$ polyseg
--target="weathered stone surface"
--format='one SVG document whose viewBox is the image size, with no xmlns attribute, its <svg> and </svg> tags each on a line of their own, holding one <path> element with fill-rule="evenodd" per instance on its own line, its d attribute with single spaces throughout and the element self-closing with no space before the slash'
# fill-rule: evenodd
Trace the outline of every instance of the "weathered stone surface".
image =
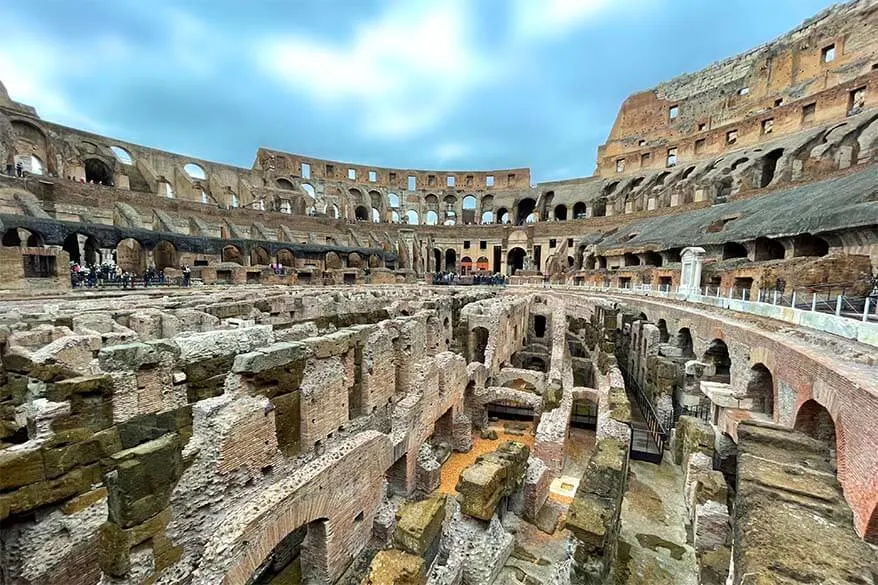
<svg viewBox="0 0 878 585">
<path fill-rule="evenodd" d="M 445 515 L 446 495 L 438 493 L 420 502 L 407 502 L 402 505 L 396 515 L 397 524 L 393 539 L 396 546 L 411 554 L 423 557 L 433 546 L 441 531 Z"/>
<path fill-rule="evenodd" d="M 702 453 L 710 457 L 714 454 L 715 434 L 711 425 L 697 418 L 688 416 L 681 416 L 677 422 L 674 446 L 674 462 L 679 465 L 684 465 L 689 456 L 694 453 Z"/>
<path fill-rule="evenodd" d="M 426 577 L 424 559 L 395 549 L 381 551 L 374 557 L 367 576 L 363 581 L 363 585 L 426 585 Z"/>
<path fill-rule="evenodd" d="M 456 486 L 463 513 L 484 520 L 490 520 L 494 513 L 497 504 L 503 496 L 508 496 L 522 484 L 530 451 L 526 445 L 506 440 L 493 452 L 479 458 L 462 472 Z"/>
</svg>

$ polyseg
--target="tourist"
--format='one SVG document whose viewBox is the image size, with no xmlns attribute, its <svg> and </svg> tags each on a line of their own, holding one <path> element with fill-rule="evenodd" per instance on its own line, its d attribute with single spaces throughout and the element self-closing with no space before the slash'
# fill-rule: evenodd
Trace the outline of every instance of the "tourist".
<svg viewBox="0 0 878 585">
<path fill-rule="evenodd" d="M 15 166 L 16 172 L 17 177 L 22 177 L 23 175 L 23 166 L 22 162 L 19 161 Z"/>
</svg>

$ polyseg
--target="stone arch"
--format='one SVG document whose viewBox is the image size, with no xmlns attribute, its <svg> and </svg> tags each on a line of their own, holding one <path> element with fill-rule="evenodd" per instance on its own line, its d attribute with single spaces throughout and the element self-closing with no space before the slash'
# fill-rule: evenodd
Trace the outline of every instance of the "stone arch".
<svg viewBox="0 0 878 585">
<path fill-rule="evenodd" d="M 731 371 L 731 359 L 728 350 L 727 344 L 721 339 L 718 338 L 711 341 L 703 356 L 703 360 L 713 366 L 713 378 L 719 378 L 728 384 Z"/>
<path fill-rule="evenodd" d="M 324 260 L 326 269 L 331 270 L 337 270 L 343 268 L 341 259 L 337 253 L 333 251 L 329 251 L 325 256 Z"/>
<path fill-rule="evenodd" d="M 364 205 L 360 205 L 355 208 L 355 216 L 358 221 L 369 221 L 370 216 L 370 212 L 368 208 Z"/>
<path fill-rule="evenodd" d="M 117 244 L 115 252 L 116 258 L 116 263 L 122 270 L 135 275 L 141 275 L 145 273 L 147 266 L 147 255 L 141 243 L 137 240 L 133 238 L 127 238 L 122 240 Z"/>
<path fill-rule="evenodd" d="M 514 275 L 516 271 L 524 269 L 524 261 L 527 255 L 526 251 L 520 247 L 515 247 L 510 249 L 507 255 L 507 267 L 510 275 Z"/>
<path fill-rule="evenodd" d="M 455 272 L 457 269 L 457 252 L 452 248 L 450 248 L 445 251 L 445 270 L 448 272 Z"/>
<path fill-rule="evenodd" d="M 516 219 L 515 221 L 516 225 L 524 225 L 530 217 L 535 211 L 536 207 L 536 202 L 533 198 L 527 197 L 519 201 L 516 207 Z"/>
<path fill-rule="evenodd" d="M 834 457 L 837 447 L 837 431 L 836 424 L 829 410 L 816 401 L 812 399 L 804 402 L 797 411 L 794 424 L 794 429 L 825 443 L 829 454 Z"/>
<path fill-rule="evenodd" d="M 8 247 L 43 247 L 45 244 L 44 238 L 41 233 L 31 231 L 23 228 L 10 228 L 4 234 L 2 238 L 2 245 Z"/>
<path fill-rule="evenodd" d="M 814 236 L 810 234 L 801 234 L 793 238 L 793 256 L 796 257 L 808 256 L 813 257 L 821 257 L 827 255 L 829 251 L 829 245 L 827 241 L 822 238 Z"/>
<path fill-rule="evenodd" d="M 602 197 L 594 200 L 592 207 L 593 211 L 592 213 L 592 217 L 601 217 L 606 216 L 607 204 L 607 198 Z"/>
<path fill-rule="evenodd" d="M 545 373 L 548 369 L 546 360 L 542 357 L 538 356 L 528 356 L 524 362 L 523 367 L 528 370 L 540 371 Z"/>
<path fill-rule="evenodd" d="M 113 185 L 113 174 L 111 168 L 102 160 L 98 158 L 90 158 L 83 161 L 85 172 L 85 177 L 87 182 L 91 183 L 107 185 Z"/>
<path fill-rule="evenodd" d="M 690 329 L 686 327 L 678 329 L 675 340 L 675 345 L 681 350 L 681 354 L 683 357 L 694 358 L 697 356 L 694 352 L 693 340 Z"/>
<path fill-rule="evenodd" d="M 770 260 L 783 259 L 785 255 L 785 249 L 781 243 L 772 239 L 764 237 L 760 237 L 755 240 L 754 245 L 754 261 L 765 261 Z"/>
<path fill-rule="evenodd" d="M 760 181 L 760 188 L 764 188 L 774 181 L 778 162 L 783 155 L 784 151 L 781 147 L 768 152 L 762 159 L 762 165 Z"/>
<path fill-rule="evenodd" d="M 347 266 L 353 268 L 362 268 L 363 264 L 361 256 L 356 252 L 352 252 L 348 254 Z"/>
<path fill-rule="evenodd" d="M 662 318 L 657 321 L 656 325 L 659 330 L 659 340 L 661 343 L 665 343 L 669 342 L 670 337 L 667 325 L 666 320 Z"/>
<path fill-rule="evenodd" d="M 425 225 L 437 225 L 439 218 L 437 212 L 431 209 L 426 212 L 425 217 Z"/>
<path fill-rule="evenodd" d="M 752 366 L 747 384 L 746 393 L 753 401 L 753 409 L 754 411 L 763 413 L 773 418 L 774 414 L 775 390 L 773 377 L 769 369 L 763 363 L 758 363 Z"/>
<path fill-rule="evenodd" d="M 563 204 L 560 204 L 555 206 L 553 213 L 554 219 L 558 221 L 567 221 L 567 214 L 568 210 L 567 206 Z"/>
<path fill-rule="evenodd" d="M 98 247 L 96 241 L 93 236 L 79 233 L 72 233 L 63 242 L 62 249 L 68 253 L 71 262 L 77 263 L 81 265 L 98 264 Z"/>
<path fill-rule="evenodd" d="M 508 211 L 505 207 L 502 207 L 497 210 L 496 219 L 497 224 L 506 224 L 510 223 L 510 215 Z"/>
<path fill-rule="evenodd" d="M 748 255 L 746 247 L 739 243 L 735 242 L 727 242 L 723 244 L 722 255 L 722 259 L 724 260 L 736 258 L 747 258 Z"/>
<path fill-rule="evenodd" d="M 276 179 L 275 183 L 277 188 L 285 190 L 294 190 L 294 185 L 289 179 L 281 177 Z"/>
<path fill-rule="evenodd" d="M 266 266 L 271 263 L 269 254 L 267 250 L 260 246 L 254 246 L 250 252 L 250 266 Z"/>
<path fill-rule="evenodd" d="M 579 201 L 574 204 L 572 211 L 573 219 L 585 219 L 587 214 L 585 202 Z"/>
<path fill-rule="evenodd" d="M 419 216 L 416 210 L 408 210 L 405 215 L 407 224 L 412 225 L 417 225 L 419 222 Z"/>
<path fill-rule="evenodd" d="M 156 245 L 153 251 L 153 262 L 156 270 L 163 270 L 166 268 L 175 268 L 179 266 L 178 261 L 178 255 L 176 247 L 170 241 L 164 240 L 160 240 Z"/>
<path fill-rule="evenodd" d="M 277 262 L 285 267 L 295 267 L 295 255 L 290 249 L 286 248 L 281 248 L 277 253 Z"/>
<path fill-rule="evenodd" d="M 231 262 L 241 264 L 243 264 L 242 259 L 242 251 L 238 246 L 229 244 L 223 247 L 221 252 L 221 256 L 222 262 Z"/>
</svg>

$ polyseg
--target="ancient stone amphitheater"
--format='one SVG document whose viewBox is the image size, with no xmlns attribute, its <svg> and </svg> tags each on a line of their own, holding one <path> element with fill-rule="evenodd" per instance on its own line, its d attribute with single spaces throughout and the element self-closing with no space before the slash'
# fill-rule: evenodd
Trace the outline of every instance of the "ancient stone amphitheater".
<svg viewBox="0 0 878 585">
<path fill-rule="evenodd" d="M 0 235 L 0 585 L 520 584 L 878 584 L 878 152 L 878 1 L 857 0 L 832 8 L 768 44 L 627 98 L 590 177 L 532 185 L 528 168 L 456 172 L 367 167 L 260 148 L 250 170 L 193 159 L 53 124 L 0 90 Z"/>
</svg>

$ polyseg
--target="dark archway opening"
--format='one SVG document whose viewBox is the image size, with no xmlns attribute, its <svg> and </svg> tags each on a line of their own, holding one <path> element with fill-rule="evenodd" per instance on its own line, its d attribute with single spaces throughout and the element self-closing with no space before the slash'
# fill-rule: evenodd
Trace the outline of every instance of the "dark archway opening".
<svg viewBox="0 0 878 585">
<path fill-rule="evenodd" d="M 154 266 L 156 270 L 163 270 L 166 268 L 173 268 L 178 267 L 178 259 L 176 247 L 170 242 L 162 239 L 156 246 L 153 253 Z"/>
<path fill-rule="evenodd" d="M 602 217 L 606 215 L 607 198 L 599 198 L 594 200 L 593 205 L 593 210 L 592 217 Z"/>
<path fill-rule="evenodd" d="M 733 242 L 728 242 L 723 245 L 722 258 L 724 260 L 736 258 L 747 258 L 747 251 L 746 247 L 739 243 Z"/>
<path fill-rule="evenodd" d="M 586 204 L 583 202 L 576 202 L 573 207 L 573 219 L 586 219 Z"/>
<path fill-rule="evenodd" d="M 666 343 L 669 341 L 670 337 L 666 322 L 664 319 L 659 319 L 656 325 L 657 325 L 660 334 L 659 341 L 662 343 Z"/>
<path fill-rule="evenodd" d="M 774 408 L 774 387 L 773 376 L 766 366 L 760 363 L 754 365 L 751 369 L 746 393 L 753 401 L 753 407 L 754 411 L 763 413 L 773 418 Z"/>
<path fill-rule="evenodd" d="M 536 205 L 536 201 L 532 198 L 525 198 L 520 201 L 517 207 L 516 225 L 524 225 L 527 221 L 528 217 L 534 212 Z"/>
<path fill-rule="evenodd" d="M 242 264 L 242 254 L 240 249 L 236 246 L 232 245 L 228 245 L 223 248 L 221 254 L 222 262 L 231 262 L 235 263 Z"/>
<path fill-rule="evenodd" d="M 267 266 L 270 262 L 270 257 L 267 251 L 263 248 L 258 246 L 251 249 L 250 258 L 250 262 L 251 266 Z"/>
<path fill-rule="evenodd" d="M 518 271 L 524 269 L 524 261 L 526 256 L 526 252 L 524 249 L 516 247 L 509 251 L 507 258 L 507 266 L 509 275 L 513 275 Z"/>
<path fill-rule="evenodd" d="M 547 321 L 545 315 L 535 315 L 534 320 L 534 330 L 535 336 L 541 338 L 545 336 L 546 330 Z"/>
<path fill-rule="evenodd" d="M 708 377 L 713 381 L 729 383 L 730 377 L 731 360 L 726 343 L 720 339 L 715 339 L 710 344 L 704 355 L 703 360 L 709 364 L 712 364 L 714 372 L 713 376 Z"/>
<path fill-rule="evenodd" d="M 574 428 L 593 430 L 597 428 L 598 405 L 596 401 L 585 399 L 574 399 L 572 406 L 570 420 L 570 426 Z"/>
<path fill-rule="evenodd" d="M 112 179 L 113 177 L 112 172 L 108 166 L 104 162 L 99 159 L 92 158 L 84 160 L 85 177 L 87 182 L 96 184 L 111 185 L 113 184 Z"/>
<path fill-rule="evenodd" d="M 96 242 L 93 237 L 75 233 L 68 236 L 62 245 L 62 249 L 68 253 L 71 261 L 84 266 L 97 264 L 98 255 Z"/>
<path fill-rule="evenodd" d="M 784 246 L 777 241 L 767 238 L 757 238 L 755 242 L 755 261 L 779 260 L 784 258 L 785 254 Z"/>
<path fill-rule="evenodd" d="M 829 244 L 821 238 L 808 234 L 802 234 L 794 238 L 793 246 L 794 250 L 794 257 L 800 257 L 804 256 L 811 257 L 821 257 L 827 255 L 829 251 Z"/>
<path fill-rule="evenodd" d="M 523 365 L 524 369 L 542 372 L 547 372 L 547 367 L 546 362 L 543 358 L 535 356 L 531 356 L 526 359 Z"/>
<path fill-rule="evenodd" d="M 370 218 L 370 210 L 366 207 L 361 205 L 355 208 L 355 216 L 358 221 L 368 221 Z"/>
<path fill-rule="evenodd" d="M 487 329 L 483 327 L 476 327 L 471 332 L 472 351 L 471 356 L 472 361 L 483 363 L 485 363 L 485 354 L 487 346 L 489 333 Z"/>
<path fill-rule="evenodd" d="M 694 358 L 695 356 L 693 346 L 693 342 L 690 330 L 687 328 L 682 328 L 677 332 L 676 339 L 676 345 L 681 351 L 681 355 L 684 357 Z"/>
<path fill-rule="evenodd" d="M 643 254 L 644 265 L 650 266 L 661 267 L 663 262 L 661 255 L 659 253 L 650 251 Z"/>
<path fill-rule="evenodd" d="M 778 161 L 784 153 L 783 149 L 776 149 L 771 151 L 763 157 L 762 172 L 760 182 L 760 188 L 765 188 L 771 183 L 775 176 Z"/>
<path fill-rule="evenodd" d="M 456 251 L 453 249 L 447 249 L 445 253 L 445 268 L 446 272 L 457 272 L 457 260 Z"/>
<path fill-rule="evenodd" d="M 639 258 L 635 255 L 631 253 L 625 253 L 623 257 L 623 262 L 624 266 L 639 266 L 640 262 Z"/>
<path fill-rule="evenodd" d="M 434 272 L 438 272 L 442 271 L 442 252 L 438 249 L 433 249 L 434 263 Z"/>
<path fill-rule="evenodd" d="M 527 405 L 508 400 L 499 400 L 486 404 L 485 409 L 489 418 L 503 419 L 508 420 L 532 421 L 536 418 L 533 408 Z"/>
<path fill-rule="evenodd" d="M 835 424 L 829 411 L 814 400 L 808 400 L 799 408 L 794 425 L 794 429 L 824 443 L 826 447 L 827 456 L 831 461 L 835 459 L 837 445 Z"/>
<path fill-rule="evenodd" d="M 562 204 L 558 205 L 554 208 L 554 216 L 555 220 L 560 221 L 567 220 L 567 207 Z"/>
</svg>

